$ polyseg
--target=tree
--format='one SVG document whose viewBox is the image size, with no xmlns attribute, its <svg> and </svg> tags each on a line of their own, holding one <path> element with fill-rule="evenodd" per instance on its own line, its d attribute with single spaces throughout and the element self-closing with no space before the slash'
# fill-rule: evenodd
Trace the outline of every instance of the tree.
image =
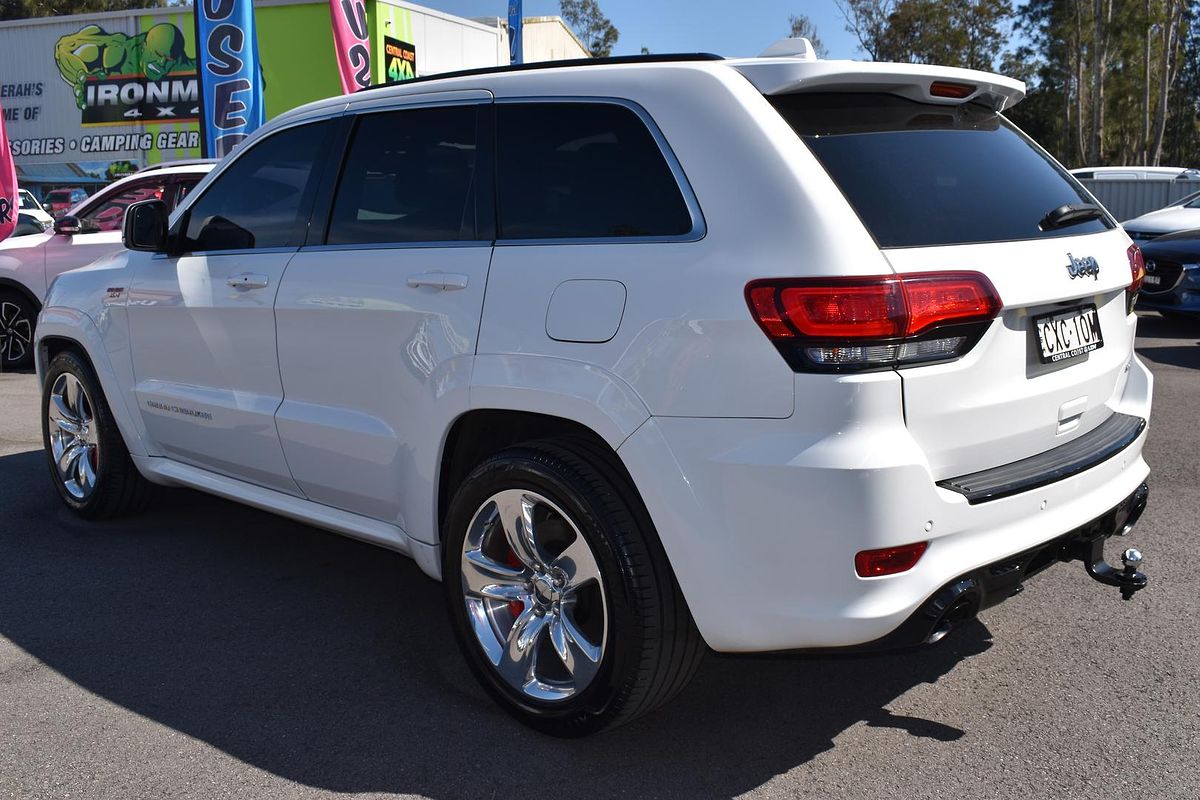
<svg viewBox="0 0 1200 800">
<path fill-rule="evenodd" d="M 872 60 L 881 60 L 880 53 L 887 41 L 889 22 L 896 0 L 836 0 L 838 6 L 846 23 L 846 30 L 855 36 L 861 49 L 869 55 Z"/>
<path fill-rule="evenodd" d="M 126 10 L 156 7 L 170 4 L 164 0 L 0 0 L 0 20 L 12 20 L 36 17 L 59 16 L 75 14 Z"/>
<path fill-rule="evenodd" d="M 816 26 L 808 16 L 803 14 L 789 15 L 790 38 L 806 38 L 811 43 L 816 54 L 820 58 L 826 58 L 827 50 L 818 34 Z"/>
<path fill-rule="evenodd" d="M 602 12 L 596 0 L 560 0 L 561 13 L 564 19 L 581 39 L 593 57 L 609 57 L 619 37 L 619 31 Z"/>
</svg>

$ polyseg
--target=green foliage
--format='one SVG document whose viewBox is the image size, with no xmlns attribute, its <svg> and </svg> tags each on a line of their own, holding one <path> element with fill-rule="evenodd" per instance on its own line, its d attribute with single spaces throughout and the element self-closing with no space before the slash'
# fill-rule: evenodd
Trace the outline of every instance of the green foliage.
<svg viewBox="0 0 1200 800">
<path fill-rule="evenodd" d="M 0 0 L 0 20 L 12 20 L 29 18 L 125 10 L 156 7 L 170 4 L 164 0 Z"/>
<path fill-rule="evenodd" d="M 943 0 L 838 0 L 848 31 L 855 35 L 862 50 L 875 60 L 927 63 L 998 71 L 1027 82 L 1027 98 L 1008 113 L 1012 119 L 1068 165 L 1141 164 L 1200 165 L 1200 24 L 1200 0 Z"/>
<path fill-rule="evenodd" d="M 593 57 L 609 57 L 619 37 L 619 31 L 602 12 L 596 0 L 560 0 L 561 15 L 583 42 Z"/>
<path fill-rule="evenodd" d="M 827 50 L 819 36 L 815 25 L 807 15 L 801 14 L 789 15 L 790 38 L 804 38 L 808 39 L 818 57 L 823 58 L 827 57 Z"/>
</svg>

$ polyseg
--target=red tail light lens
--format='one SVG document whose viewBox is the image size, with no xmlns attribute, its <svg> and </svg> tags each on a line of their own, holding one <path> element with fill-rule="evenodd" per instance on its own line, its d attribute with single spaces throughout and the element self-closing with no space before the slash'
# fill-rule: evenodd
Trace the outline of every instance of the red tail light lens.
<svg viewBox="0 0 1200 800">
<path fill-rule="evenodd" d="M 946 82 L 933 82 L 930 87 L 930 95 L 934 97 L 961 99 L 968 97 L 976 90 L 975 86 L 971 85 Z"/>
<path fill-rule="evenodd" d="M 841 279 L 769 279 L 753 281 L 746 288 L 746 300 L 756 321 L 793 367 L 802 370 L 842 370 L 887 367 L 955 358 L 970 348 L 1002 307 L 995 289 L 984 275 L 972 272 L 944 272 Z"/>
<path fill-rule="evenodd" d="M 858 577 L 879 577 L 901 573 L 910 570 L 916 565 L 928 546 L 926 541 L 897 547 L 861 551 L 855 555 L 855 569 Z"/>
<path fill-rule="evenodd" d="M 1131 271 L 1132 281 L 1128 290 L 1131 295 L 1133 295 L 1140 291 L 1144 282 L 1146 271 L 1144 256 L 1140 248 L 1135 244 L 1131 244 L 1127 251 Z"/>
</svg>

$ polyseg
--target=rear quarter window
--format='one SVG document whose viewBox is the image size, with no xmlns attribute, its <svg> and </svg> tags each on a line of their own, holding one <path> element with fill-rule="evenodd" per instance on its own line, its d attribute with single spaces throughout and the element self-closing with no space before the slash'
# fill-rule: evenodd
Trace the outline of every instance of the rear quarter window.
<svg viewBox="0 0 1200 800">
<path fill-rule="evenodd" d="M 500 236 L 501 240 L 648 237 L 679 237 L 692 233 L 694 222 L 681 188 L 656 140 L 638 114 L 623 105 L 603 102 L 534 102 L 497 105 Z"/>
<path fill-rule="evenodd" d="M 811 93 L 768 98 L 822 164 L 881 248 L 912 247 L 1037 239 L 1093 233 L 1114 227 L 1108 219 L 1091 220 L 1066 227 L 1042 231 L 1038 223 L 1051 211 L 1065 204 L 1092 203 L 1078 183 L 997 112 L 971 103 L 957 106 L 925 104 L 886 94 Z"/>
</svg>

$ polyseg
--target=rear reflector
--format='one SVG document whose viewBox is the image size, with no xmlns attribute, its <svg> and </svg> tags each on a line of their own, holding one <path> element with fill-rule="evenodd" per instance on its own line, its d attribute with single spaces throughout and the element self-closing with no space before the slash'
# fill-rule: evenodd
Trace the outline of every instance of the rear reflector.
<svg viewBox="0 0 1200 800">
<path fill-rule="evenodd" d="M 858 577 L 879 577 L 901 573 L 913 568 L 927 549 L 928 542 L 917 543 L 889 548 L 861 551 L 855 555 L 855 569 Z"/>
<path fill-rule="evenodd" d="M 768 279 L 752 281 L 746 288 L 746 300 L 755 320 L 793 366 L 832 369 L 874 368 L 957 358 L 970 347 L 1002 307 L 993 285 L 981 274 L 973 272 L 944 272 L 850 278 L 810 279 Z"/>
<path fill-rule="evenodd" d="M 976 91 L 976 86 L 972 85 L 938 81 L 940 82 L 933 82 L 930 86 L 930 95 L 934 97 L 961 99 L 968 97 Z"/>
</svg>

